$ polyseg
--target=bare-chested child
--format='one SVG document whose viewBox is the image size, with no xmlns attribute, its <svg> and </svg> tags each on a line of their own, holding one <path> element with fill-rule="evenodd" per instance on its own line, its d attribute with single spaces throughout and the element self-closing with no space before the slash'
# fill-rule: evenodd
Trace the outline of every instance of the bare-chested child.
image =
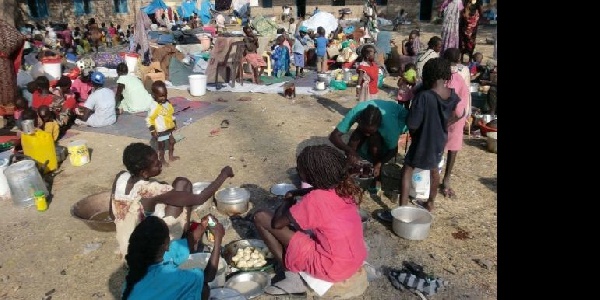
<svg viewBox="0 0 600 300">
<path fill-rule="evenodd" d="M 169 158 L 171 162 L 179 159 L 179 157 L 173 155 L 174 151 L 174 146 L 176 142 L 173 133 L 177 128 L 176 120 L 174 114 L 174 108 L 167 98 L 167 89 L 165 83 L 161 80 L 153 82 L 151 89 L 154 102 L 151 103 L 146 119 L 147 125 L 151 133 L 153 141 L 157 143 L 159 158 L 161 163 L 168 167 L 169 165 L 165 159 L 165 144 L 168 144 Z"/>
</svg>

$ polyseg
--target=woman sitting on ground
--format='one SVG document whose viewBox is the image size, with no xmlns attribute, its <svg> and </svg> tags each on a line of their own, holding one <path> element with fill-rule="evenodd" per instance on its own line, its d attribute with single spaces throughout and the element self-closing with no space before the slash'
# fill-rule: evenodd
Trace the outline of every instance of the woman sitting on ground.
<svg viewBox="0 0 600 300">
<path fill-rule="evenodd" d="M 293 191 L 287 194 L 283 202 L 274 213 L 266 210 L 258 210 L 254 216 L 254 222 L 259 234 L 281 266 L 285 269 L 285 279 L 266 288 L 265 292 L 272 295 L 301 294 L 306 290 L 298 272 L 304 272 L 315 278 L 335 283 L 347 280 L 359 272 L 367 255 L 356 197 L 360 190 L 347 171 L 346 159 L 340 151 L 328 145 L 307 146 L 297 158 L 298 173 L 302 181 L 310 184 L 314 188 Z M 295 195 L 305 195 L 300 201 L 296 201 Z"/>
<path fill-rule="evenodd" d="M 146 90 L 142 81 L 138 77 L 133 74 L 129 74 L 126 63 L 119 63 L 117 66 L 117 73 L 119 76 L 117 80 L 117 89 L 115 99 L 118 102 L 117 107 L 120 114 L 124 112 L 131 113 L 145 112 L 149 110 L 153 100 L 152 95 Z"/>
<path fill-rule="evenodd" d="M 158 176 L 162 170 L 162 164 L 158 158 L 157 152 L 151 147 L 143 143 L 132 143 L 126 147 L 123 153 L 123 163 L 127 170 L 118 173 L 113 184 L 110 208 L 109 212 L 116 225 L 116 235 L 121 255 L 125 256 L 127 252 L 127 246 L 129 238 L 136 225 L 142 221 L 145 216 L 153 215 L 158 216 L 165 220 L 169 226 L 170 237 L 173 242 L 183 238 L 187 240 L 190 253 L 196 252 L 198 240 L 188 233 L 191 210 L 191 206 L 203 204 L 210 199 L 227 178 L 235 176 L 230 166 L 224 167 L 214 181 L 198 195 L 192 193 L 192 184 L 187 178 L 177 177 L 172 184 L 156 181 L 153 177 Z"/>
<path fill-rule="evenodd" d="M 225 232 L 223 226 L 214 218 L 217 223 L 214 227 L 208 227 L 206 216 L 202 221 L 203 226 L 209 230 L 215 237 L 214 245 L 208 262 L 204 270 L 198 268 L 186 269 L 180 269 L 174 264 L 163 259 L 163 255 L 169 250 L 169 229 L 165 221 L 153 215 L 143 220 L 133 231 L 129 239 L 128 252 L 126 259 L 129 270 L 125 280 L 122 299 L 126 300 L 141 299 L 198 299 L 207 300 L 211 294 L 207 283 L 213 281 L 217 273 L 220 256 L 222 240 Z"/>
</svg>

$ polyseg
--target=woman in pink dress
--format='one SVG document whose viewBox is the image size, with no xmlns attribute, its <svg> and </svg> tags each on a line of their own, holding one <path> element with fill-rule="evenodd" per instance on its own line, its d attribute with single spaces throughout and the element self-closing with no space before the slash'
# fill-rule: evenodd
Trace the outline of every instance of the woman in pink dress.
<svg viewBox="0 0 600 300">
<path fill-rule="evenodd" d="M 463 132 L 467 117 L 469 116 L 468 110 L 470 99 L 470 91 L 466 81 L 460 73 L 468 72 L 467 67 L 460 64 L 461 52 L 458 48 L 448 48 L 443 53 L 443 57 L 451 62 L 451 78 L 447 83 L 446 87 L 454 89 L 460 100 L 456 107 L 454 114 L 461 119 L 452 124 L 448 125 L 448 139 L 445 147 L 447 152 L 446 166 L 443 180 L 441 186 L 441 192 L 444 197 L 451 198 L 455 196 L 455 192 L 451 187 L 451 173 L 456 160 L 457 154 L 462 148 L 463 142 Z"/>
</svg>

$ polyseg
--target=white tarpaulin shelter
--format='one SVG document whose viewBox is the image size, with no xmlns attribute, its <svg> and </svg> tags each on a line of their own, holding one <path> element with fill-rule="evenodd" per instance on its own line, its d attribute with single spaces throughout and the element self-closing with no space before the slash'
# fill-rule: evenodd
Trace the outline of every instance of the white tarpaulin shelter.
<svg viewBox="0 0 600 300">
<path fill-rule="evenodd" d="M 327 36 L 338 28 L 338 20 L 333 14 L 326 12 L 318 12 L 307 20 L 303 21 L 301 25 L 306 27 L 310 30 L 311 29 L 315 32 L 317 31 L 317 27 L 323 27 L 325 30 Z"/>
</svg>

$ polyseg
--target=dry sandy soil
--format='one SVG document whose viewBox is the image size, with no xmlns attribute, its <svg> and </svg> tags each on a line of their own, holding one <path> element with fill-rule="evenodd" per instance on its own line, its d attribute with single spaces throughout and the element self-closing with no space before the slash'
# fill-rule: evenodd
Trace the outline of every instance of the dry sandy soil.
<svg viewBox="0 0 600 300">
<path fill-rule="evenodd" d="M 114 234 L 94 231 L 70 215 L 70 206 L 87 195 L 108 190 L 116 173 L 123 169 L 121 157 L 124 146 L 141 140 L 119 136 L 81 132 L 71 139 L 60 141 L 64 145 L 74 139 L 85 139 L 93 152 L 90 164 L 75 168 L 65 160 L 53 184 L 54 199 L 47 212 L 37 212 L 33 206 L 25 209 L 13 205 L 9 200 L 0 201 L 0 208 L 3 212 L 0 224 L 0 299 L 118 299 L 125 272 L 114 252 L 117 246 Z M 301 94 L 293 102 L 279 95 L 228 93 L 209 93 L 197 99 L 214 103 L 220 97 L 228 101 L 225 108 L 180 130 L 185 139 L 176 145 L 176 153 L 183 158 L 165 169 L 157 179 L 170 180 L 177 176 L 186 176 L 194 182 L 212 180 L 226 164 L 232 166 L 236 175 L 224 185 L 245 186 L 251 190 L 252 207 L 274 207 L 278 202 L 269 192 L 271 184 L 294 181 L 295 156 L 301 148 L 310 144 L 328 143 L 327 135 L 356 102 L 353 88 L 345 91 L 332 92 L 318 98 Z M 390 226 L 371 218 L 364 236 L 370 250 L 368 261 L 377 268 L 402 268 L 402 261 L 412 261 L 424 266 L 425 271 L 450 282 L 449 288 L 429 298 L 434 299 L 497 299 L 497 155 L 486 151 L 482 145 L 484 139 L 465 136 L 465 146 L 459 154 L 453 176 L 453 185 L 459 197 L 451 200 L 439 195 L 429 237 L 422 241 L 411 241 L 400 238 L 393 233 Z M 355 299 L 419 299 L 413 292 L 396 290 L 383 275 L 372 282 L 363 296 Z M 370 211 L 398 206 L 385 196 L 366 195 L 362 206 Z M 494 27 L 481 27 L 478 48 L 486 58 L 491 58 L 493 47 L 485 44 L 485 38 L 493 35 Z M 235 223 L 224 238 L 226 243 L 252 233 L 241 223 Z M 423 43 L 441 30 L 439 26 L 426 24 L 421 27 Z M 230 126 L 211 138 L 209 133 L 225 119 L 229 120 Z M 396 41 L 400 41 L 415 26 L 407 25 L 397 33 Z M 84 248 L 91 243 L 101 243 L 100 248 L 85 255 Z M 169 96 L 191 96 L 185 91 L 171 90 Z M 396 78 L 391 76 L 385 79 L 386 85 L 395 87 Z M 236 101 L 243 96 L 250 96 L 252 101 Z M 276 299 L 263 295 L 257 299 Z M 382 97 L 392 99 L 385 92 Z"/>
</svg>

